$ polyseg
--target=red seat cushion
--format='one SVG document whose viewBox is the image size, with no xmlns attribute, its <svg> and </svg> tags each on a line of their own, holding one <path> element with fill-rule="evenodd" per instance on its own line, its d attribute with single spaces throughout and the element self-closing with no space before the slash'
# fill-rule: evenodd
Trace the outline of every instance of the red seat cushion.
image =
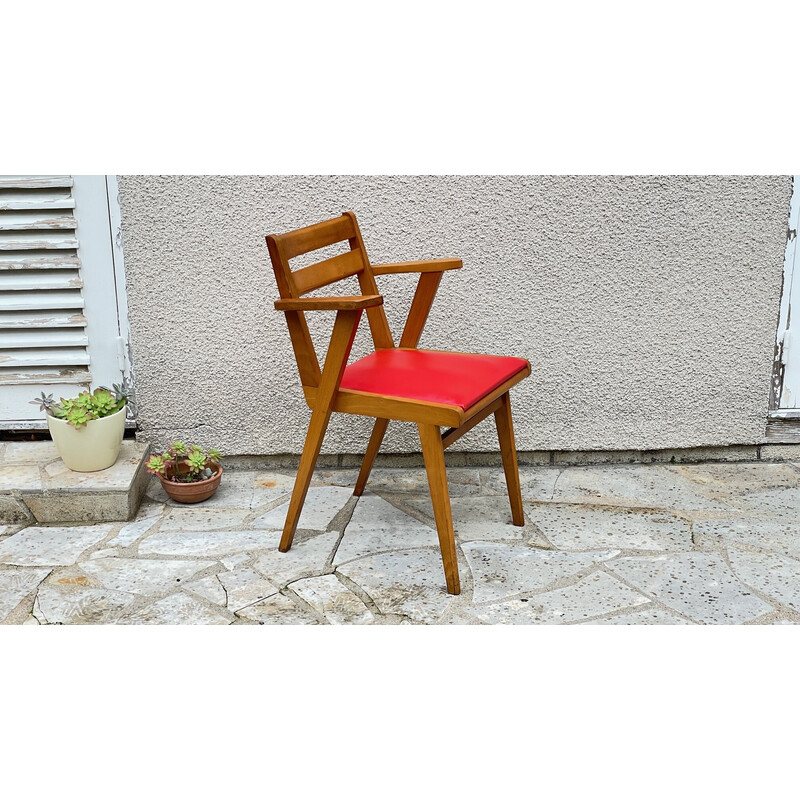
<svg viewBox="0 0 800 800">
<path fill-rule="evenodd" d="M 468 354 L 423 350 L 388 349 L 377 351 L 347 366 L 340 387 L 345 389 L 456 406 L 466 410 L 507 380 L 529 366 L 526 360 L 512 357 Z"/>
</svg>

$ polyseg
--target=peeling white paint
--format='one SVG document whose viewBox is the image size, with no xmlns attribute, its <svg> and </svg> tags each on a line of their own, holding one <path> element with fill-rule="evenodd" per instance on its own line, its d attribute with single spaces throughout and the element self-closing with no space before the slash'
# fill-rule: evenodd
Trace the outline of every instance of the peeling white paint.
<svg viewBox="0 0 800 800">
<path fill-rule="evenodd" d="M 800 249 L 797 245 L 797 231 L 800 226 L 800 174 L 794 178 L 794 184 L 788 224 L 788 231 L 784 259 L 783 283 L 776 342 L 776 351 L 777 359 L 782 366 L 781 374 L 777 375 L 776 380 L 780 383 L 775 388 L 778 409 L 800 410 Z"/>
</svg>

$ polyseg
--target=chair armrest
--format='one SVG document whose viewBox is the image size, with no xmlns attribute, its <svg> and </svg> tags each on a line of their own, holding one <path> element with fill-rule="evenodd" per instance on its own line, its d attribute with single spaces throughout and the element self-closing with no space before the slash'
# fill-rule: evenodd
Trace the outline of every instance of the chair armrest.
<svg viewBox="0 0 800 800">
<path fill-rule="evenodd" d="M 454 258 L 444 258 L 440 259 L 394 263 L 374 266 L 372 268 L 374 274 L 379 275 L 405 273 L 417 273 L 440 272 L 442 271 L 461 268 L 463 264 L 462 259 Z"/>
<path fill-rule="evenodd" d="M 380 295 L 366 295 L 362 296 L 352 296 L 282 299 L 274 302 L 275 309 L 280 311 L 347 310 L 359 310 L 382 305 L 384 298 Z"/>
</svg>

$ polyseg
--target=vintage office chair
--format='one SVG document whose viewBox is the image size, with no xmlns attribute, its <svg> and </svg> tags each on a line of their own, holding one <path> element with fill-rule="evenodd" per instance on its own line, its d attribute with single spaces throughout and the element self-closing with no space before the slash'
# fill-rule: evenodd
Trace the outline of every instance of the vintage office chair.
<svg viewBox="0 0 800 800">
<path fill-rule="evenodd" d="M 371 266 L 354 213 L 346 212 L 342 216 L 281 235 L 269 235 L 266 239 L 281 299 L 274 306 L 285 314 L 306 400 L 312 414 L 279 547 L 280 552 L 289 551 L 332 411 L 374 417 L 375 423 L 353 494 L 361 496 L 390 420 L 417 422 L 449 594 L 460 594 L 460 589 L 453 526 L 443 450 L 493 412 L 495 417 L 514 526 L 524 526 L 524 519 L 508 390 L 531 373 L 530 364 L 525 359 L 416 349 L 444 270 L 461 268 L 461 259 L 443 259 Z M 419 282 L 398 347 L 393 342 L 374 276 L 396 273 L 420 273 Z M 305 311 L 333 310 L 337 312 L 323 369 L 319 365 L 305 318 Z M 348 365 L 348 359 L 360 318 L 365 309 L 376 352 Z M 289 263 L 292 258 L 346 240 L 351 250 L 292 272 Z M 303 298 L 305 294 L 351 276 L 357 276 L 362 295 Z"/>
</svg>

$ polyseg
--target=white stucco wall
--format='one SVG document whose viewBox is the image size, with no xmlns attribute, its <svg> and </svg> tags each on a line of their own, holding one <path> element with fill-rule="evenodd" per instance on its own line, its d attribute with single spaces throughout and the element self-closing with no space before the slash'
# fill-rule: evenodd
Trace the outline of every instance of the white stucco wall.
<svg viewBox="0 0 800 800">
<path fill-rule="evenodd" d="M 463 270 L 446 274 L 420 346 L 522 356 L 531 360 L 534 374 L 511 393 L 519 450 L 654 449 L 755 443 L 763 441 L 791 186 L 789 176 L 489 176 L 332 176 L 119 176 L 133 356 L 142 434 L 158 445 L 176 437 L 214 444 L 230 454 L 299 453 L 310 413 L 304 403 L 283 315 L 272 308 L 277 295 L 264 237 L 355 210 L 372 263 L 454 255 L 464 259 Z M 371 422 L 335 414 L 322 452 L 358 452 L 365 448 Z M 390 276 L 379 280 L 396 339 L 414 288 L 415 276 Z M 383 450 L 403 452 L 419 450 L 414 425 L 394 423 Z M 486 421 L 453 447 L 473 451 L 498 449 L 493 426 Z M 334 315 L 325 311 L 312 328 L 325 340 Z M 368 352 L 366 319 L 354 355 Z"/>
</svg>

